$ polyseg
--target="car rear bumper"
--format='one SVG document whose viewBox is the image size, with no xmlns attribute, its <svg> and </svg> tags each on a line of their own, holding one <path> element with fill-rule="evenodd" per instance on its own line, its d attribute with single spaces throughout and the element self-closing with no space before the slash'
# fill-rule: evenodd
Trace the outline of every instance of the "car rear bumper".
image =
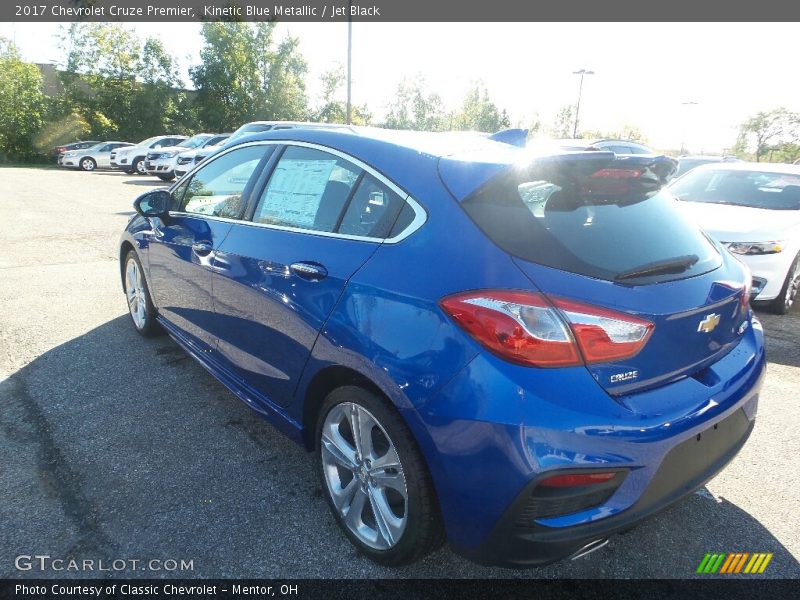
<svg viewBox="0 0 800 600">
<path fill-rule="evenodd" d="M 426 455 L 438 494 L 449 542 L 455 551 L 479 563 L 508 566 L 534 566 L 568 557 L 588 544 L 630 528 L 698 488 L 720 471 L 741 448 L 753 427 L 765 366 L 763 331 L 755 318 L 734 349 L 700 374 L 627 397 L 610 398 L 585 369 L 535 369 L 513 366 L 482 352 L 435 397 L 415 412 L 425 430 L 416 435 Z M 564 505 L 563 511 L 531 507 L 532 493 L 543 478 L 564 472 L 617 471 L 624 474 L 609 493 L 597 499 L 597 504 Z M 412 417 L 411 428 L 420 431 Z"/>
<path fill-rule="evenodd" d="M 755 423 L 741 407 L 731 415 L 672 448 L 665 456 L 649 485 L 635 504 L 625 511 L 597 521 L 564 528 L 551 528 L 526 518 L 539 478 L 532 481 L 519 495 L 503 515 L 485 541 L 477 548 L 456 550 L 466 557 L 483 564 L 519 567 L 542 565 L 572 556 L 600 544 L 614 534 L 623 533 L 704 485 L 724 468 L 735 456 L 750 436 Z"/>
</svg>

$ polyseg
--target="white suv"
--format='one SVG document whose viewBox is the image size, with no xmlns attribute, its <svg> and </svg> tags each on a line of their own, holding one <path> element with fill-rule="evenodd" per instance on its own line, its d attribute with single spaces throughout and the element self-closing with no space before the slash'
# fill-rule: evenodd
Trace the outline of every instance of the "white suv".
<svg viewBox="0 0 800 600">
<path fill-rule="evenodd" d="M 175 135 L 165 135 L 152 137 L 145 140 L 134 146 L 116 150 L 111 157 L 111 165 L 129 173 L 146 174 L 144 163 L 147 154 L 150 150 L 165 147 L 173 147 L 187 139 L 187 136 Z"/>
<path fill-rule="evenodd" d="M 172 181 L 175 177 L 175 169 L 177 158 L 181 153 L 199 148 L 212 138 L 213 134 L 204 133 L 197 134 L 173 146 L 168 146 L 150 150 L 146 155 L 144 166 L 146 172 L 150 175 L 156 176 L 165 181 Z"/>
</svg>

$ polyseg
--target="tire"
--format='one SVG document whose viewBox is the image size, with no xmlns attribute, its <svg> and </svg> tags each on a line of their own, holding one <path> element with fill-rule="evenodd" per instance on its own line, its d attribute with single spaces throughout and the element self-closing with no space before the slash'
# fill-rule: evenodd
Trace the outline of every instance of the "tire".
<svg viewBox="0 0 800 600">
<path fill-rule="evenodd" d="M 394 566 L 412 563 L 436 548 L 443 542 L 443 529 L 433 485 L 423 458 L 408 428 L 393 406 L 377 395 L 358 386 L 346 386 L 333 390 L 323 402 L 316 429 L 316 463 L 322 489 L 334 518 L 350 541 L 363 554 L 380 565 Z M 366 456 L 361 456 L 356 448 L 352 424 L 356 418 L 361 425 L 369 424 L 369 434 L 362 435 L 358 446 Z"/>
<path fill-rule="evenodd" d="M 157 313 L 152 301 L 139 257 L 134 250 L 130 250 L 126 256 L 122 268 L 122 272 L 126 298 L 129 309 L 129 314 L 138 333 L 145 337 L 152 337 L 160 333 L 160 329 L 155 318 Z"/>
<path fill-rule="evenodd" d="M 85 157 L 80 160 L 79 165 L 81 170 L 85 171 L 90 172 L 95 170 L 97 166 L 96 161 L 90 157 Z"/>
<path fill-rule="evenodd" d="M 166 175 L 157 175 L 157 177 L 163 181 L 168 182 L 172 181 L 175 179 L 175 175 L 176 174 L 173 173 Z"/>
<path fill-rule="evenodd" d="M 140 175 L 147 175 L 144 164 L 144 158 L 136 158 L 132 164 L 132 169 L 130 173 Z"/>
<path fill-rule="evenodd" d="M 788 271 L 786 278 L 779 294 L 776 298 L 766 303 L 765 308 L 770 312 L 781 315 L 788 313 L 800 295 L 800 253 L 797 254 Z"/>
</svg>

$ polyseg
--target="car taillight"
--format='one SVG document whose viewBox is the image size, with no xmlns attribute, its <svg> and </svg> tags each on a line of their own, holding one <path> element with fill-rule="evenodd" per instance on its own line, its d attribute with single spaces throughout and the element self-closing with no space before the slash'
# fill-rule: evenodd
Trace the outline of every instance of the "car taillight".
<svg viewBox="0 0 800 600">
<path fill-rule="evenodd" d="M 552 302 L 539 293 L 498 290 L 486 290 L 453 295 L 440 300 L 440 305 L 461 327 L 482 345 L 505 360 L 529 366 L 546 367 L 576 366 L 589 363 L 606 362 L 628 358 L 638 353 L 645 344 L 653 329 L 653 324 L 629 315 L 594 306 L 556 298 Z"/>
</svg>

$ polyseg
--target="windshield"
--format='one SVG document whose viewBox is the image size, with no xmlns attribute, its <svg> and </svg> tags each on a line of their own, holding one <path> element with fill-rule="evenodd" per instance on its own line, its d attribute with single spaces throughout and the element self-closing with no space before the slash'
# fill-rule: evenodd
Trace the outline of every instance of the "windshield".
<svg viewBox="0 0 800 600">
<path fill-rule="evenodd" d="M 215 136 L 211 138 L 205 143 L 204 143 L 202 147 L 209 147 L 218 146 L 224 143 L 231 136 L 227 135 L 223 135 L 221 136 Z"/>
<path fill-rule="evenodd" d="M 718 251 L 693 222 L 683 215 L 669 194 L 632 183 L 624 169 L 610 169 L 581 173 L 578 168 L 566 166 L 551 168 L 535 166 L 527 169 L 514 169 L 463 201 L 462 206 L 479 227 L 499 246 L 514 256 L 550 267 L 596 278 L 633 284 L 672 280 L 701 274 L 717 268 L 722 262 Z"/>
<path fill-rule="evenodd" d="M 197 148 L 202 146 L 204 142 L 212 137 L 207 134 L 198 134 L 188 139 L 183 141 L 178 144 L 179 146 L 192 149 Z"/>
<path fill-rule="evenodd" d="M 796 174 L 755 171 L 711 169 L 709 170 L 693 170 L 670 186 L 669 190 L 677 199 L 685 201 L 732 205 L 775 210 L 800 210 L 800 171 Z"/>
<path fill-rule="evenodd" d="M 144 140 L 137 145 L 141 146 L 148 146 L 157 140 L 160 139 L 160 136 L 153 136 L 155 137 L 148 138 Z"/>
</svg>

